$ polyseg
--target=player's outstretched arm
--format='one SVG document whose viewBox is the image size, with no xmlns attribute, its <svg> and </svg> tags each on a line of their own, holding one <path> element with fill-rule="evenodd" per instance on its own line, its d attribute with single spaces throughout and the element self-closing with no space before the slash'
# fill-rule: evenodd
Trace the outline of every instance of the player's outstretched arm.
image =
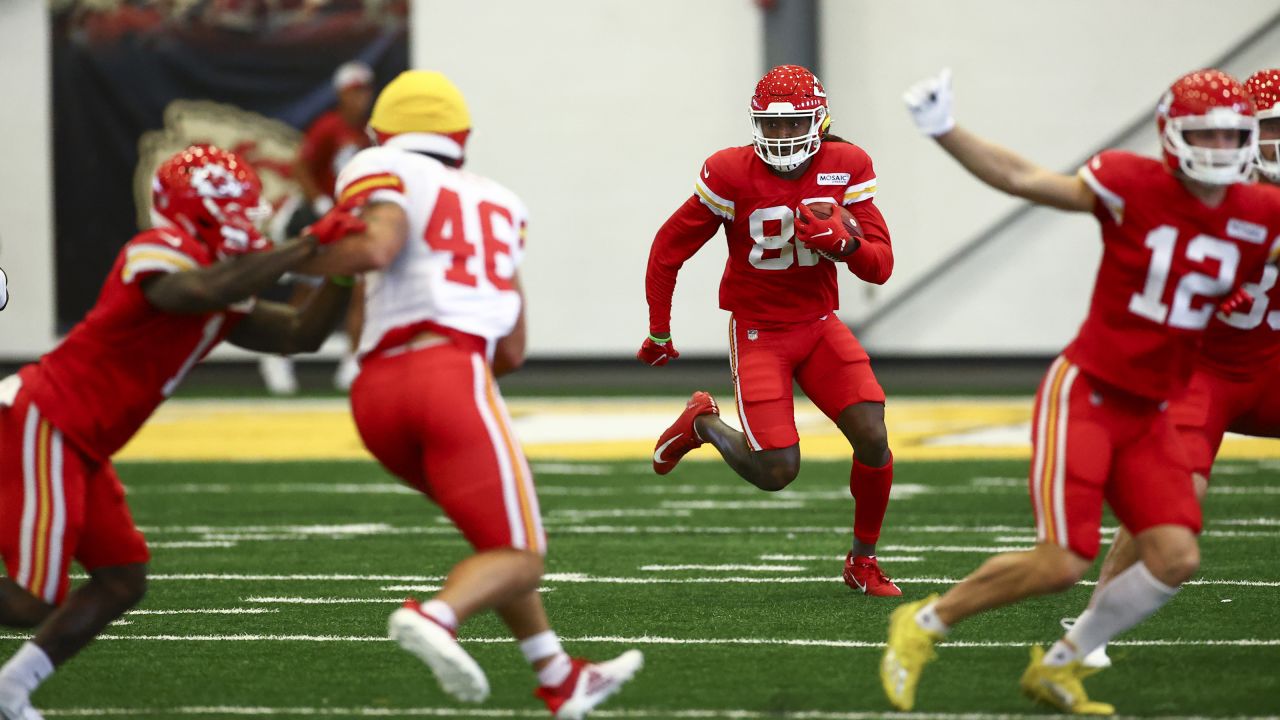
<svg viewBox="0 0 1280 720">
<path fill-rule="evenodd" d="M 219 311 L 253 296 L 273 285 L 281 275 L 293 269 L 315 253 L 319 245 L 315 237 L 303 237 L 288 242 L 271 250 L 226 259 L 205 267 L 148 277 L 141 282 L 146 299 L 155 307 L 166 312 L 181 314 L 195 314 Z"/>
<path fill-rule="evenodd" d="M 652 366 L 662 366 L 679 356 L 672 341 L 670 329 L 671 308 L 677 276 L 685 261 L 691 258 L 720 229 L 721 221 L 704 206 L 694 194 L 672 214 L 659 230 L 653 241 L 645 275 L 646 298 L 649 309 L 649 334 L 636 354 L 637 359 Z"/>
<path fill-rule="evenodd" d="M 956 125 L 954 118 L 950 69 L 944 69 L 939 75 L 919 82 L 907 90 L 903 97 L 914 122 L 922 133 L 932 137 L 968 171 L 983 182 L 1000 191 L 1038 203 L 1069 211 L 1092 212 L 1096 197 L 1080 177 L 1050 171 L 1001 146 L 986 140 Z"/>
<path fill-rule="evenodd" d="M 261 352 L 285 355 L 317 351 L 331 333 L 338 320 L 346 314 L 353 285 L 331 279 L 302 308 L 295 308 L 284 303 L 256 301 L 252 312 L 235 326 L 227 340 L 240 347 Z"/>
<path fill-rule="evenodd" d="M 303 274 L 318 275 L 352 275 L 363 272 L 383 269 L 391 264 L 404 246 L 409 232 L 409 222 L 406 212 L 398 205 L 389 201 L 365 205 L 359 214 L 366 226 L 363 232 L 348 235 L 341 240 L 326 247 L 298 267 L 296 271 Z"/>
</svg>

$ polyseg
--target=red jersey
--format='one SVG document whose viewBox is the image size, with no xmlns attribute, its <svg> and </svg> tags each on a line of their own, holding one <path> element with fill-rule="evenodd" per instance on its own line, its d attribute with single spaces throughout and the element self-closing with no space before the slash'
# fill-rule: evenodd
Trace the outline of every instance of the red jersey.
<svg viewBox="0 0 1280 720">
<path fill-rule="evenodd" d="M 322 191 L 332 197 L 334 193 L 337 175 L 350 159 L 362 149 L 369 147 L 371 143 L 363 128 L 353 128 L 345 122 L 336 109 L 320 115 L 308 128 L 302 142 L 300 152 L 302 161 Z"/>
<path fill-rule="evenodd" d="M 19 371 L 23 384 L 42 413 L 84 452 L 99 460 L 107 459 L 126 443 L 193 366 L 221 341 L 242 316 L 243 309 L 207 314 L 170 314 L 154 308 L 145 297 L 139 281 L 154 274 L 187 270 L 213 263 L 211 252 L 201 243 L 177 229 L 154 229 L 139 234 L 123 247 L 100 293 L 97 303 L 54 350 Z"/>
<path fill-rule="evenodd" d="M 1228 187 L 1222 204 L 1210 208 L 1191 195 L 1160 161 L 1110 149 L 1095 156 L 1079 172 L 1097 197 L 1094 213 L 1101 224 L 1104 250 L 1088 314 L 1075 340 L 1067 347 L 1066 356 L 1094 378 L 1129 392 L 1155 400 L 1165 400 L 1185 385 L 1197 360 L 1200 342 L 1220 300 L 1246 279 L 1260 274 L 1280 231 L 1280 189 L 1241 183 Z"/>
<path fill-rule="evenodd" d="M 1261 273 L 1256 274 L 1243 287 L 1254 297 L 1251 305 L 1225 318 L 1215 315 L 1206 332 L 1201 353 L 1201 364 L 1211 371 L 1230 378 L 1243 380 L 1264 373 L 1274 373 L 1276 368 L 1280 368 L 1280 290 L 1277 286 L 1280 270 L 1275 265 L 1267 264 Z"/>
<path fill-rule="evenodd" d="M 870 158 L 861 148 L 848 142 L 824 141 L 800 178 L 782 179 L 757 157 L 752 146 L 734 147 L 719 151 L 706 160 L 695 183 L 695 193 L 662 226 L 653 242 L 646 277 L 646 293 L 650 310 L 650 332 L 669 333 L 671 301 L 679 268 L 723 226 L 729 251 L 720 287 L 720 307 L 742 318 L 764 322 L 796 322 L 816 320 L 838 308 L 836 265 L 795 241 L 793 231 L 795 207 L 807 202 L 830 202 L 848 207 L 865 232 L 860 247 L 843 263 L 860 279 L 882 285 L 892 272 L 893 258 L 889 235 L 884 219 L 874 204 L 876 178 Z"/>
</svg>

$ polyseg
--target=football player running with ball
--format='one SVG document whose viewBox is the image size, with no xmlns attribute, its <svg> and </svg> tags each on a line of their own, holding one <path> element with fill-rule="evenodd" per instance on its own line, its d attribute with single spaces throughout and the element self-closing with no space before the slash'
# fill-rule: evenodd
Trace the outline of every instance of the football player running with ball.
<svg viewBox="0 0 1280 720">
<path fill-rule="evenodd" d="M 720 150 L 705 161 L 696 179 L 695 192 L 663 225 L 653 241 L 646 276 L 650 333 L 636 357 L 658 367 L 679 356 L 670 333 L 671 304 L 679 268 L 723 227 L 729 253 L 720 289 L 720 307 L 731 312 L 729 335 L 731 366 L 741 433 L 720 420 L 717 402 L 707 392 L 695 391 L 682 415 L 658 438 L 653 459 L 655 473 L 668 474 L 687 452 L 710 442 L 737 473 L 761 490 L 778 491 L 790 485 L 800 471 L 799 439 L 794 421 L 793 379 L 822 412 L 834 421 L 854 449 L 849 489 L 855 500 L 853 541 L 842 574 L 848 586 L 871 596 L 898 596 L 902 592 L 879 568 L 874 552 L 890 495 L 893 467 L 884 420 L 885 395 L 859 342 L 838 317 L 837 270 L 844 268 L 868 283 L 883 284 L 892 273 L 893 255 L 885 220 L 874 204 L 877 183 L 871 160 L 864 149 L 830 134 L 826 92 L 816 77 L 802 66 L 773 67 L 759 82 L 750 101 L 753 144 Z M 810 208 L 810 204 L 835 205 L 828 218 Z"/>
<path fill-rule="evenodd" d="M 350 394 L 355 423 L 367 448 L 388 470 L 438 504 L 476 551 L 453 567 L 436 597 L 423 604 L 411 599 L 390 617 L 390 637 L 429 666 L 446 692 L 464 702 L 481 702 L 490 694 L 487 676 L 455 638 L 461 622 L 480 612 L 493 609 L 512 632 L 540 681 L 535 693 L 557 718 L 581 718 L 619 689 L 643 664 L 641 652 L 632 649 L 609 661 L 594 663 L 568 656 L 550 627 L 538 591 L 547 546 L 531 471 L 512 431 L 511 421 L 494 378 L 522 364 L 525 341 L 523 300 L 517 269 L 523 258 L 527 212 L 520 198 L 497 182 L 461 169 L 471 116 L 461 92 L 439 72 L 407 71 L 390 83 L 376 100 L 369 124 L 379 145 L 359 152 L 339 174 L 338 206 L 360 205 L 369 229 L 338 244 L 303 270 L 315 274 L 367 272 L 365 322 L 360 347 L 362 367 Z"/>
<path fill-rule="evenodd" d="M 160 165 L 153 178 L 153 227 L 124 244 L 93 308 L 53 351 L 0 382 L 0 547 L 9 577 L 0 579 L 0 625 L 35 629 L 35 633 L 0 670 L 0 719 L 39 719 L 28 698 L 39 684 L 142 598 L 146 585 L 147 545 L 134 524 L 111 459 L 201 358 L 222 340 L 257 351 L 287 353 L 317 350 L 348 303 L 349 284 L 329 282 L 301 311 L 282 304 L 255 301 L 253 297 L 345 233 L 359 230 L 362 222 L 347 213 L 332 211 L 304 231 L 304 236 L 271 250 L 253 222 L 267 210 L 256 173 L 239 155 L 200 144 L 181 151 Z M 69 593 L 69 565 L 73 558 L 88 571 L 89 580 Z"/>
<path fill-rule="evenodd" d="M 1171 402 L 1168 412 L 1189 455 L 1197 494 L 1202 501 L 1207 489 L 1212 465 L 1227 431 L 1258 437 L 1280 438 L 1280 288 L 1276 288 L 1280 270 L 1270 263 L 1254 275 L 1231 300 L 1232 307 L 1224 306 L 1207 327 L 1198 365 L 1185 390 Z M 1258 71 L 1245 82 L 1245 89 L 1253 100 L 1259 122 L 1259 141 L 1255 165 L 1258 181 L 1280 186 L 1280 68 Z M 1138 558 L 1131 534 L 1121 527 L 1105 557 L 1094 593 L 1095 599 L 1110 580 L 1133 565 Z M 1103 644 L 1086 656 L 1083 663 L 1093 668 L 1111 665 Z M 1076 622 L 1088 617 L 1092 611 L 1087 609 Z"/>
<path fill-rule="evenodd" d="M 1198 568 L 1201 518 L 1188 459 L 1166 406 L 1185 386 L 1197 361 L 1199 343 L 1219 302 L 1246 280 L 1260 275 L 1280 231 L 1280 189 L 1249 184 L 1257 127 L 1253 105 L 1241 84 L 1226 73 L 1205 69 L 1179 78 L 1158 103 L 1156 118 L 1164 149 L 1163 162 L 1112 149 L 1097 154 L 1073 176 L 1049 171 L 954 124 L 949 71 L 916 85 L 903 96 L 917 126 L 979 179 L 1001 191 L 1058 209 L 1092 213 L 1101 225 L 1104 248 L 1089 312 L 1075 339 L 1050 368 L 1037 393 L 1033 421 L 1030 486 L 1038 539 L 1032 551 L 998 554 L 943 595 L 903 605 L 893 612 L 880 672 L 884 690 L 895 708 L 912 709 L 921 672 L 953 625 L 973 615 L 1034 596 L 1066 591 L 1089 569 L 1097 553 L 1104 499 L 1133 538 L 1137 562 L 1100 590 L 1092 610 L 1047 651 L 1035 646 L 1020 685 L 1026 695 L 1070 714 L 1112 714 L 1112 705 L 1089 700 L 1081 682 L 1091 671 L 1080 662 L 1087 653 L 1145 619 L 1170 600 Z"/>
</svg>

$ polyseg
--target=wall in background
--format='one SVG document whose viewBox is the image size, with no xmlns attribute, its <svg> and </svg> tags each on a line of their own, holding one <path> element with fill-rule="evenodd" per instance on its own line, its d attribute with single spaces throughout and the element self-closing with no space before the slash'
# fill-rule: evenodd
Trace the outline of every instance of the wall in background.
<svg viewBox="0 0 1280 720">
<path fill-rule="evenodd" d="M 688 196 L 702 159 L 721 147 L 749 142 L 746 102 L 761 71 L 761 18 L 751 0 L 661 0 L 640 4 L 563 0 L 554 3 L 490 5 L 417 0 L 413 8 L 412 64 L 447 71 L 469 97 L 476 126 L 470 145 L 470 168 L 508 184 L 529 202 L 532 218 L 526 279 L 533 356 L 624 356 L 633 352 L 648 325 L 642 278 L 651 238 L 663 220 Z M 898 98 L 906 85 L 946 64 L 955 69 L 960 122 L 1050 167 L 1066 170 L 1135 118 L 1148 116 L 1160 91 L 1179 73 L 1210 62 L 1270 17 L 1274 1 L 1237 0 L 1229 17 L 1186 0 L 1137 0 L 1119 5 L 1098 0 L 1029 6 L 1016 0 L 985 0 L 959 5 L 941 0 L 893 4 L 822 2 L 822 78 L 830 93 L 836 130 L 867 148 L 877 163 L 881 205 L 893 230 L 898 259 L 895 277 L 883 288 L 870 288 L 849 277 L 843 281 L 843 318 L 861 323 L 955 250 L 1020 205 L 975 182 L 913 129 Z M 1092 219 L 1045 211 L 1019 225 L 1016 236 L 993 243 L 863 336 L 872 352 L 939 353 L 1056 353 L 1081 319 L 1099 250 Z M 9 275 L 13 300 L 0 317 L 0 358 L 28 357 L 50 347 L 53 337 L 49 85 L 48 50 L 47 6 L 40 0 L 0 2 L 0 77 L 13 100 L 0 113 L 0 137 L 9 138 L 0 195 L 0 263 Z M 715 299 L 725 252 L 719 236 L 684 268 L 676 295 L 673 329 L 682 352 L 712 356 L 725 353 L 726 318 Z M 1237 73 L 1280 63 L 1280 42 L 1249 57 Z"/>
</svg>

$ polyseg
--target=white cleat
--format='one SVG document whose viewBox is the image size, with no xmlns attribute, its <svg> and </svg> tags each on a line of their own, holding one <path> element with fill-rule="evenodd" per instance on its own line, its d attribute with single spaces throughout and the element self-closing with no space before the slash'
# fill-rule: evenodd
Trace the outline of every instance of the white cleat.
<svg viewBox="0 0 1280 720">
<path fill-rule="evenodd" d="M 299 390 L 292 359 L 279 355 L 263 355 L 259 361 L 259 370 L 267 390 L 270 394 L 278 396 L 296 394 Z"/>
<path fill-rule="evenodd" d="M 411 599 L 389 617 L 389 635 L 400 647 L 419 658 L 430 668 L 444 692 L 462 702 L 479 703 L 488 698 L 490 687 L 484 672 L 471 656 L 462 648 L 451 632 L 422 614 L 416 600 Z"/>
<path fill-rule="evenodd" d="M 553 688 L 539 687 L 534 694 L 542 699 L 557 720 L 580 720 L 615 693 L 643 667 L 643 655 L 639 650 L 632 649 L 609 661 L 595 663 L 576 658 L 572 660 L 573 669 L 564 682 Z"/>
<path fill-rule="evenodd" d="M 44 720 L 43 715 L 36 710 L 30 703 L 28 698 L 24 697 L 18 700 L 12 700 L 0 701 L 0 719 L 5 720 Z"/>
<path fill-rule="evenodd" d="M 350 354 L 345 354 L 340 361 L 335 371 L 333 378 L 334 389 L 344 392 L 349 391 L 360 371 L 360 366 L 355 356 Z"/>
</svg>

